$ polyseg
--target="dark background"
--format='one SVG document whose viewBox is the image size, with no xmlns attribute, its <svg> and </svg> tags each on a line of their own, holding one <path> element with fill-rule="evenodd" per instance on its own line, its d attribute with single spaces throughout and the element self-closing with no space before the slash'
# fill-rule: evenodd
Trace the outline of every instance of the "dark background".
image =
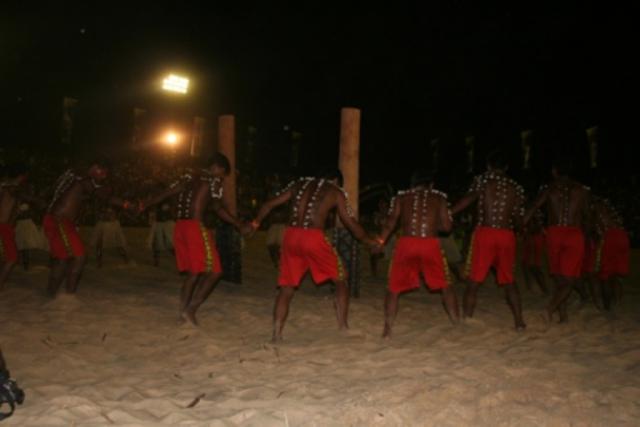
<svg viewBox="0 0 640 427">
<path fill-rule="evenodd" d="M 3 127 L 2 145 L 56 153 L 69 149 L 60 145 L 61 98 L 68 96 L 78 99 L 72 149 L 90 153 L 126 148 L 131 140 L 133 107 L 142 107 L 149 111 L 148 137 L 169 121 L 187 128 L 194 114 L 207 118 L 206 146 L 215 147 L 217 115 L 225 113 L 236 114 L 240 151 L 246 142 L 248 126 L 256 127 L 256 161 L 250 166 L 261 173 L 314 171 L 337 162 L 340 107 L 351 106 L 362 108 L 361 174 L 363 183 L 386 181 L 405 183 L 411 169 L 430 162 L 429 140 L 440 137 L 440 167 L 442 175 L 464 168 L 464 135 L 476 135 L 478 168 L 482 168 L 481 156 L 495 146 L 507 147 L 516 165 L 519 160 L 521 129 L 534 129 L 534 167 L 539 177 L 547 174 L 549 160 L 559 151 L 572 153 L 584 168 L 587 162 L 586 127 L 600 126 L 601 175 L 624 177 L 635 172 L 632 126 L 635 106 L 629 106 L 634 46 L 631 13 L 608 4 L 566 3 L 543 7 L 536 3 L 498 8 L 475 2 L 448 1 L 441 4 L 399 3 L 376 7 L 364 2 L 332 8 L 325 2 L 292 10 L 267 1 L 261 6 L 228 2 L 224 7 L 215 2 L 206 8 L 173 1 L 171 5 L 130 3 L 127 7 L 105 7 L 105 2 L 77 4 L 61 2 L 49 8 L 7 5 L 0 18 Z M 167 71 L 181 72 L 192 78 L 191 92 L 186 98 L 170 97 L 158 91 L 157 83 Z M 301 164 L 297 171 L 289 167 L 290 145 L 284 127 L 302 133 Z"/>
</svg>

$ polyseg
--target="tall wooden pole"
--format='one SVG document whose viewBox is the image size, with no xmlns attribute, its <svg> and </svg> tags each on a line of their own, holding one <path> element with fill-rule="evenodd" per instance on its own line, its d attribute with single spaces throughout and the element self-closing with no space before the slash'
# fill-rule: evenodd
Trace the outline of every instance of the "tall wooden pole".
<svg viewBox="0 0 640 427">
<path fill-rule="evenodd" d="M 361 110 L 356 108 L 342 108 L 341 113 L 340 147 L 339 150 L 339 166 L 344 178 L 344 188 L 347 192 L 356 218 L 358 218 L 359 184 L 359 167 L 360 133 Z"/>
<path fill-rule="evenodd" d="M 223 188 L 223 202 L 226 208 L 232 215 L 237 216 L 236 155 L 235 132 L 235 117 L 232 115 L 221 115 L 218 120 L 218 150 L 228 158 L 230 165 L 229 175 L 224 179 Z M 223 279 L 238 284 L 242 281 L 242 272 L 241 241 L 240 236 L 236 230 L 230 225 L 226 223 L 222 223 L 218 228 L 216 234 L 217 245 L 219 249 L 221 261 L 223 269 Z"/>
<path fill-rule="evenodd" d="M 358 216 L 359 196 L 359 161 L 361 110 L 354 108 L 342 108 L 341 113 L 341 123 L 339 157 L 339 167 L 344 177 L 344 188 L 348 194 L 350 203 L 356 220 Z M 358 297 L 360 292 L 359 250 L 358 243 L 348 231 L 343 228 L 337 228 L 335 238 L 336 247 L 345 264 L 348 274 L 348 285 L 351 296 Z"/>
<path fill-rule="evenodd" d="M 218 121 L 218 150 L 227 157 L 230 163 L 230 168 L 229 175 L 224 179 L 223 190 L 223 200 L 228 211 L 233 215 L 237 215 L 236 179 L 236 164 L 235 125 L 235 117 L 232 115 L 221 115 Z"/>
</svg>

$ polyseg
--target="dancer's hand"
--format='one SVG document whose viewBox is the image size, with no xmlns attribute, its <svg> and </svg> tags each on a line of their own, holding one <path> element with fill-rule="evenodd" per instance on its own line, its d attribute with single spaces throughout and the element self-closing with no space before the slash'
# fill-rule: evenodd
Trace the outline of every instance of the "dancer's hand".
<svg viewBox="0 0 640 427">
<path fill-rule="evenodd" d="M 253 223 L 245 223 L 240 227 L 240 232 L 242 236 L 247 237 L 252 237 L 256 230 L 252 224 Z"/>
</svg>

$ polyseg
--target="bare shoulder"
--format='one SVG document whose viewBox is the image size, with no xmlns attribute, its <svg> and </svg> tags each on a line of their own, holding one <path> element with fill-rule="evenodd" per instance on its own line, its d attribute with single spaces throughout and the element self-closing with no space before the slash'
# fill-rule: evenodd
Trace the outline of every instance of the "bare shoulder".
<svg viewBox="0 0 640 427">
<path fill-rule="evenodd" d="M 430 196 L 435 198 L 438 202 L 446 204 L 448 203 L 448 195 L 445 193 L 436 189 L 432 189 L 431 191 L 430 189 Z"/>
</svg>

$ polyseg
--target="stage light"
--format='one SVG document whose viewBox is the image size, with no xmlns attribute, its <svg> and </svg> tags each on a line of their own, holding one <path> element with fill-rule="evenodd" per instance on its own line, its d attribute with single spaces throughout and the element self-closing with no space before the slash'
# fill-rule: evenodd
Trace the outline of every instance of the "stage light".
<svg viewBox="0 0 640 427">
<path fill-rule="evenodd" d="M 163 80 L 163 90 L 185 94 L 187 93 L 189 84 L 189 79 L 187 78 L 172 74 Z"/>
<path fill-rule="evenodd" d="M 179 136 L 176 132 L 170 131 L 165 134 L 163 141 L 164 139 L 164 141 L 166 145 L 173 147 L 177 145 L 179 141 Z"/>
</svg>

